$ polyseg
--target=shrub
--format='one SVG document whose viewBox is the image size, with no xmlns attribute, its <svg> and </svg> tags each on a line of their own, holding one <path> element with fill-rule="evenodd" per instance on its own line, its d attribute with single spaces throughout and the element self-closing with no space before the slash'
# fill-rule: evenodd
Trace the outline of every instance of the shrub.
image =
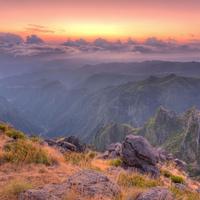
<svg viewBox="0 0 200 200">
<path fill-rule="evenodd" d="M 25 139 L 26 137 L 24 133 L 13 129 L 9 129 L 11 130 L 8 130 L 5 132 L 7 136 L 12 138 L 15 139 Z"/>
<path fill-rule="evenodd" d="M 39 143 L 43 140 L 39 137 L 40 136 L 34 135 L 30 137 L 30 140 L 33 142 Z"/>
<path fill-rule="evenodd" d="M 94 159 L 97 155 L 97 153 L 93 151 L 89 151 L 87 154 L 88 158 L 90 159 Z"/>
<path fill-rule="evenodd" d="M 118 158 L 119 159 L 116 159 L 110 160 L 110 165 L 113 166 L 118 167 L 122 165 L 122 160 Z"/>
<path fill-rule="evenodd" d="M 80 166 L 83 167 L 87 167 L 91 168 L 92 166 L 91 167 L 91 162 L 94 158 L 96 155 L 96 153 L 95 152 L 81 153 L 72 152 L 68 152 L 67 154 L 66 152 L 64 156 L 66 161 L 74 165 Z"/>
<path fill-rule="evenodd" d="M 0 124 L 0 131 L 6 132 L 5 131 L 7 130 L 8 126 L 9 125 L 4 124 Z"/>
<path fill-rule="evenodd" d="M 4 185 L 1 189 L 0 194 L 1 198 L 5 199 L 3 198 L 10 199 L 17 198 L 17 197 L 20 193 L 32 188 L 32 185 L 31 184 L 21 180 L 14 180 L 12 181 L 6 185 Z"/>
<path fill-rule="evenodd" d="M 170 189 L 171 191 L 174 195 L 177 200 L 199 200 L 200 198 L 198 193 L 197 192 L 193 192 L 188 190 L 181 190 L 175 187 L 171 187 Z"/>
<path fill-rule="evenodd" d="M 8 162 L 17 163 L 33 163 L 49 165 L 51 164 L 51 160 L 48 155 L 46 151 L 39 146 L 39 145 L 32 142 L 28 140 L 18 140 L 14 142 L 6 145 L 4 155 L 3 153 L 3 157 L 4 161 Z"/>
<path fill-rule="evenodd" d="M 163 176 L 168 177 L 166 178 L 170 178 L 172 176 L 171 172 L 170 172 L 167 170 L 162 170 L 161 172 Z"/>
<path fill-rule="evenodd" d="M 86 165 L 88 164 L 90 160 L 89 157 L 87 157 L 85 153 L 78 153 L 74 152 L 71 152 L 67 153 L 63 156 L 65 156 L 65 160 L 70 163 L 74 165 L 80 165 L 78 166 L 82 165 Z"/>
<path fill-rule="evenodd" d="M 174 183 L 178 183 L 183 184 L 185 182 L 183 177 L 179 176 L 171 175 L 171 181 Z"/>
<path fill-rule="evenodd" d="M 120 186 L 127 187 L 134 187 L 146 188 L 155 187 L 163 184 L 157 179 L 151 179 L 149 176 L 140 174 L 138 173 L 127 173 L 123 172 L 122 174 L 121 172 L 118 178 L 118 181 L 117 181 Z"/>
</svg>

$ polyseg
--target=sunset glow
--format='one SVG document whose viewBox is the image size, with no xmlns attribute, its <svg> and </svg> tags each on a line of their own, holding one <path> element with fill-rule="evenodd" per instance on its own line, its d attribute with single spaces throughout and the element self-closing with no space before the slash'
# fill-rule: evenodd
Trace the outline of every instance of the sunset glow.
<svg viewBox="0 0 200 200">
<path fill-rule="evenodd" d="M 90 39 L 98 37 L 102 37 L 110 39 L 124 39 L 129 38 L 142 39 L 153 36 L 164 39 L 169 38 L 180 40 L 185 40 L 200 39 L 200 1 L 196 0 L 172 0 L 164 2 L 160 0 L 110 0 L 105 3 L 102 1 L 92 0 L 76 0 L 72 1 L 66 0 L 60 0 L 56 1 L 50 0 L 45 0 L 41 1 L 37 0 L 33 1 L 17 0 L 0 1 L 0 32 L 11 32 L 20 34 L 23 36 L 30 34 L 36 34 L 48 40 L 65 40 L 68 38 L 85 38 Z"/>
</svg>

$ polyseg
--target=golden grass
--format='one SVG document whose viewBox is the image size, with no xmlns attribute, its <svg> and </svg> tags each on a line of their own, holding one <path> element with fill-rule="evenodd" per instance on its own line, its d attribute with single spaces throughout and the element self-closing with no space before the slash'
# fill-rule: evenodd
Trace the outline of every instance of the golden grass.
<svg viewBox="0 0 200 200">
<path fill-rule="evenodd" d="M 151 176 L 141 174 L 136 172 L 129 172 L 131 173 L 125 172 L 121 172 L 118 177 L 117 183 L 122 187 L 128 188 L 132 187 L 145 188 L 149 188 L 163 185 L 163 184 L 160 179 L 153 179 L 149 177 Z"/>
<path fill-rule="evenodd" d="M 92 165 L 92 161 L 93 161 L 96 155 L 96 153 L 89 151 L 90 152 L 82 153 L 72 152 L 68 152 L 64 154 L 65 161 L 70 164 L 81 167 L 82 168 L 94 168 L 96 167 Z"/>
<path fill-rule="evenodd" d="M 0 198 L 1 200 L 6 199 L 10 199 L 10 200 L 12 199 L 13 200 L 18 198 L 18 196 L 20 193 L 32 188 L 34 187 L 29 183 L 25 181 L 21 180 L 13 180 L 11 181 L 7 184 L 3 186 L 0 190 Z"/>
<path fill-rule="evenodd" d="M 49 165 L 53 162 L 45 150 L 38 144 L 34 143 L 29 140 L 18 140 L 16 141 L 6 145 L 5 148 L 5 150 L 1 158 L 2 162 L 9 162 L 18 164 L 21 163 L 27 164 L 28 163 L 33 163 Z"/>
<path fill-rule="evenodd" d="M 171 187 L 171 191 L 175 196 L 176 200 L 200 200 L 200 195 L 196 192 L 195 192 L 188 190 L 181 190 L 175 187 Z"/>
</svg>

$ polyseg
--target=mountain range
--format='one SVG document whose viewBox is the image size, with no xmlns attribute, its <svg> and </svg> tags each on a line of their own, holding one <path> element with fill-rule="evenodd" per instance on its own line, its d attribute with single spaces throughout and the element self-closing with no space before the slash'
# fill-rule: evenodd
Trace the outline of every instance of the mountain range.
<svg viewBox="0 0 200 200">
<path fill-rule="evenodd" d="M 12 106 L 12 116 L 20 115 L 19 119 L 23 119 L 30 131 L 24 126 L 19 125 L 12 120 L 9 120 L 2 115 L 1 120 L 14 124 L 17 128 L 30 133 L 40 134 L 46 137 L 54 137 L 64 135 L 74 135 L 78 136 L 87 142 L 91 142 L 98 129 L 112 123 L 121 123 L 128 124 L 134 127 L 141 127 L 156 111 L 160 105 L 179 113 L 184 111 L 193 106 L 200 107 L 199 95 L 200 83 L 199 75 L 200 65 L 198 62 L 189 62 L 185 63 L 177 62 L 151 61 L 138 63 L 106 63 L 95 65 L 86 65 L 82 67 L 55 67 L 53 62 L 50 68 L 45 68 L 24 73 L 20 75 L 16 75 L 0 79 L 0 85 L 1 97 Z M 7 107 L 6 103 L 2 103 L 3 107 Z"/>
</svg>

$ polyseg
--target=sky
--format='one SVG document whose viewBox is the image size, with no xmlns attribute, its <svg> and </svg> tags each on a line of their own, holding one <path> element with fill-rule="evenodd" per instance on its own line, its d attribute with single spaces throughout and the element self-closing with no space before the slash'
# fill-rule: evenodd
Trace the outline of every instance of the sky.
<svg viewBox="0 0 200 200">
<path fill-rule="evenodd" d="M 33 34 L 38 35 L 43 39 L 49 41 L 64 41 L 69 38 L 74 39 L 81 38 L 89 40 L 92 40 L 99 37 L 108 39 L 109 40 L 114 40 L 118 39 L 123 40 L 130 38 L 138 40 L 144 40 L 150 37 L 155 37 L 164 40 L 174 39 L 181 42 L 200 40 L 200 0 L 112 0 L 29 0 L 0 0 L 0 32 L 13 33 L 21 35 L 23 37 Z"/>
</svg>

